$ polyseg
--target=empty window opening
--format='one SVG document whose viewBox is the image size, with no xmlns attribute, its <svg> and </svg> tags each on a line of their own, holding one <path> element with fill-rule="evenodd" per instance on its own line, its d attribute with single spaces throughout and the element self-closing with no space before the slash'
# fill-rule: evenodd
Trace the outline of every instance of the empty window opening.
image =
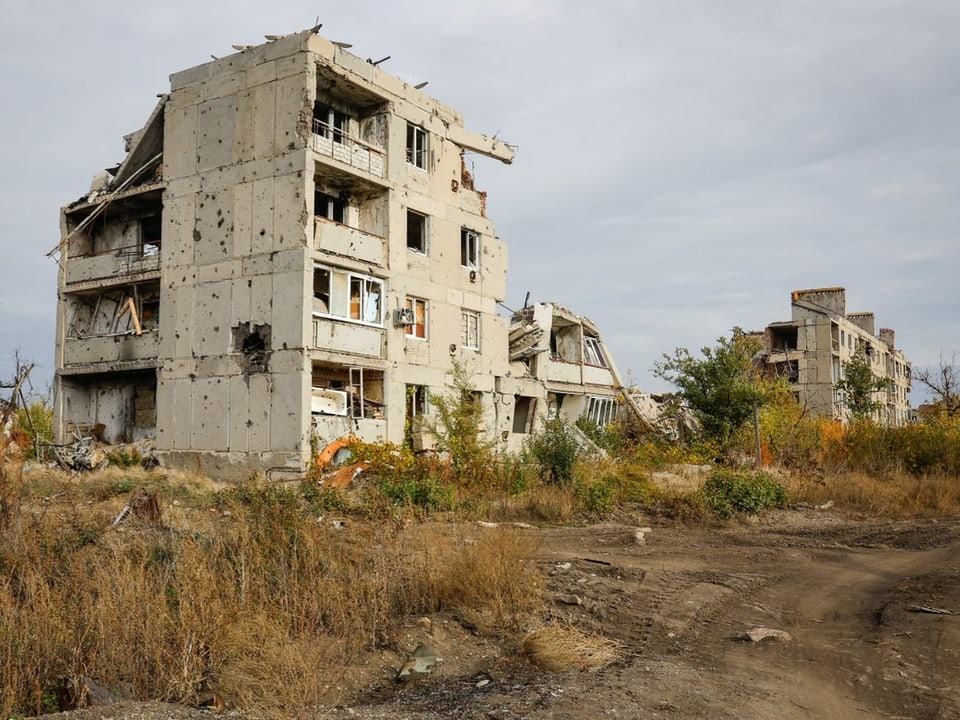
<svg viewBox="0 0 960 720">
<path fill-rule="evenodd" d="M 615 420 L 616 408 L 616 404 L 613 398 L 594 396 L 587 397 L 587 405 L 585 416 L 589 421 L 601 428 L 605 427 Z"/>
<path fill-rule="evenodd" d="M 600 367 L 607 367 L 601 347 L 598 338 L 590 336 L 584 336 L 584 362 L 589 365 Z"/>
<path fill-rule="evenodd" d="M 423 255 L 427 253 L 427 216 L 411 210 L 407 210 L 407 247 L 412 250 Z"/>
<path fill-rule="evenodd" d="M 344 138 L 347 134 L 348 122 L 348 116 L 344 113 L 337 111 L 330 107 L 321 103 L 317 103 L 314 107 L 314 134 L 331 139 L 335 142 L 340 143 L 344 143 Z"/>
<path fill-rule="evenodd" d="M 462 334 L 461 341 L 461 345 L 465 348 L 476 350 L 480 350 L 480 314 L 478 311 L 462 310 L 461 315 Z"/>
<path fill-rule="evenodd" d="M 578 325 L 572 324 L 563 324 L 555 323 L 551 330 L 550 341 L 551 359 L 567 362 L 578 363 L 582 362 L 580 346 L 580 329 Z"/>
<path fill-rule="evenodd" d="M 531 432 L 535 415 L 537 400 L 536 398 L 524 396 L 516 396 L 515 401 L 512 432 L 518 434 L 527 434 Z"/>
<path fill-rule="evenodd" d="M 382 308 L 383 286 L 381 281 L 371 277 L 337 269 L 320 266 L 316 266 L 314 272 L 313 295 L 313 313 L 337 318 L 378 325 L 382 324 Z"/>
<path fill-rule="evenodd" d="M 769 341 L 772 352 L 779 352 L 798 349 L 798 329 L 795 325 L 790 327 L 771 327 L 767 330 L 770 334 Z M 841 329 L 841 344 L 844 343 L 843 332 Z"/>
<path fill-rule="evenodd" d="M 478 233 L 463 227 L 461 230 L 461 266 L 476 270 L 479 266 L 480 239 Z"/>
<path fill-rule="evenodd" d="M 428 151 L 427 142 L 427 134 L 425 130 L 419 126 L 407 123 L 406 146 L 406 161 L 410 164 L 421 169 L 427 169 L 427 155 Z"/>
<path fill-rule="evenodd" d="M 407 297 L 405 301 L 405 307 L 413 312 L 414 320 L 413 324 L 406 325 L 405 330 L 405 334 L 409 337 L 423 339 L 427 339 L 427 301 L 423 299 L 411 297 Z"/>
<path fill-rule="evenodd" d="M 161 241 L 161 232 L 162 226 L 161 217 L 159 214 L 143 218 L 139 222 L 139 233 L 140 237 L 139 250 L 140 256 L 149 257 L 158 255 Z"/>
<path fill-rule="evenodd" d="M 341 197 L 337 197 L 318 191 L 314 195 L 314 216 L 321 217 L 340 223 L 344 223 L 346 201 Z"/>
</svg>

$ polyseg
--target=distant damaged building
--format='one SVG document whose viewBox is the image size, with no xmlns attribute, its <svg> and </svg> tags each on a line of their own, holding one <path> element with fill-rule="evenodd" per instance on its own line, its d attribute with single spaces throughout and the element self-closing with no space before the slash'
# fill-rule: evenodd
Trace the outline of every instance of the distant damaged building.
<svg viewBox="0 0 960 720">
<path fill-rule="evenodd" d="M 163 463 L 241 477 L 253 471 L 303 472 L 310 460 L 311 446 L 346 436 L 429 445 L 429 438 L 416 437 L 432 393 L 444 392 L 455 360 L 467 367 L 486 416 L 487 433 L 514 450 L 549 412 L 606 423 L 615 418 L 622 396 L 619 377 L 596 328 L 588 320 L 548 303 L 524 308 L 511 319 L 496 312 L 506 293 L 507 250 L 486 214 L 486 194 L 476 189 L 463 157 L 469 151 L 510 164 L 515 153 L 505 142 L 467 130 L 458 112 L 311 31 L 280 38 L 172 75 L 170 93 L 162 97 L 143 129 L 127 137 L 124 161 L 95 178 L 88 194 L 62 210 L 56 353 L 56 419 L 60 440 L 86 434 L 111 442 L 152 438 Z"/>
<path fill-rule="evenodd" d="M 792 320 L 769 324 L 763 333 L 764 347 L 763 361 L 771 373 L 787 378 L 799 402 L 813 413 L 846 421 L 850 415 L 844 394 L 836 385 L 844 376 L 845 366 L 856 354 L 867 358 L 874 378 L 885 380 L 885 387 L 872 395 L 881 408 L 875 420 L 891 426 L 897 426 L 910 422 L 912 415 L 908 397 L 911 387 L 911 365 L 901 350 L 896 347 L 894 330 L 885 328 L 876 331 L 874 314 L 870 312 L 847 313 L 845 288 L 831 287 L 792 291 L 791 297 Z"/>
</svg>

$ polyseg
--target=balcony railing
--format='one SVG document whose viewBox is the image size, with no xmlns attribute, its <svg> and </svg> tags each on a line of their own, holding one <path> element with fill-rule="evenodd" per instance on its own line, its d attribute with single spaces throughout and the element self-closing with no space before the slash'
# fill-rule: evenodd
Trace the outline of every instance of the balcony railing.
<svg viewBox="0 0 960 720">
<path fill-rule="evenodd" d="M 122 248 L 95 255 L 69 257 L 66 266 L 65 282 L 69 284 L 95 280 L 104 280 L 110 278 L 124 278 L 128 276 L 160 271 L 160 255 L 159 248 L 144 252 L 137 248 Z"/>
<path fill-rule="evenodd" d="M 385 177 L 386 163 L 386 154 L 384 150 L 364 142 L 347 134 L 340 129 L 318 120 L 314 120 L 312 144 L 312 149 L 319 154 L 326 156 L 380 178 Z"/>
</svg>

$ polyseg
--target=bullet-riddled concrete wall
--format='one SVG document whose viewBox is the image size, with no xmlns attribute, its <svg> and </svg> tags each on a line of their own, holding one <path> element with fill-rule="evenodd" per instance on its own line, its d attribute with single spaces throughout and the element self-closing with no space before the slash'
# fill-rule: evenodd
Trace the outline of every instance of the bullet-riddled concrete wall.
<svg viewBox="0 0 960 720">
<path fill-rule="evenodd" d="M 296 35 L 173 75 L 166 119 L 164 145 L 166 189 L 163 222 L 164 240 L 161 305 L 172 330 L 161 336 L 157 412 L 158 447 L 164 448 L 168 463 L 200 463 L 221 475 L 280 467 L 300 469 L 309 444 L 304 426 L 310 383 L 304 348 L 308 325 L 304 308 L 308 287 L 306 238 L 305 149 L 309 134 L 310 102 L 306 89 L 311 86 L 313 69 Z"/>
</svg>

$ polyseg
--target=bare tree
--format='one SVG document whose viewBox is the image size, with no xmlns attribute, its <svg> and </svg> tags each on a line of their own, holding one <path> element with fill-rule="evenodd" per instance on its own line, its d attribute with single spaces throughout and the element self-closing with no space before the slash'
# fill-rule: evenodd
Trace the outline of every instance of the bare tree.
<svg viewBox="0 0 960 720">
<path fill-rule="evenodd" d="M 949 363 L 944 360 L 943 353 L 941 352 L 938 366 L 916 371 L 913 377 L 931 392 L 934 397 L 934 404 L 949 418 L 960 417 L 960 370 L 956 363 L 956 353 L 952 354 Z"/>
</svg>

